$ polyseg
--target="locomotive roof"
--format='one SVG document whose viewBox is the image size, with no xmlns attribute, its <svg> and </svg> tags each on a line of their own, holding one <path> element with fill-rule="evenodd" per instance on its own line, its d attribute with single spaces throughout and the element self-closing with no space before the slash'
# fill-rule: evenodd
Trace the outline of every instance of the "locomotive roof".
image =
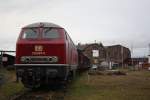
<svg viewBox="0 0 150 100">
<path fill-rule="evenodd" d="M 47 22 L 36 22 L 38 23 L 33 23 L 28 25 L 22 28 L 30 28 L 43 27 L 51 27 L 58 28 L 62 28 L 62 27 L 56 24 Z"/>
</svg>

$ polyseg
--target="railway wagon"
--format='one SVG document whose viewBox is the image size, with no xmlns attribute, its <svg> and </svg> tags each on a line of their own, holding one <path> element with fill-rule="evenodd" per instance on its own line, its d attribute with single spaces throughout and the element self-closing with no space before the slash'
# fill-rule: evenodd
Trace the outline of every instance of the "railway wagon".
<svg viewBox="0 0 150 100">
<path fill-rule="evenodd" d="M 81 71 L 88 70 L 86 69 L 90 68 L 91 63 L 90 65 L 90 59 L 85 55 L 84 54 L 82 50 L 78 49 L 77 52 L 78 50 L 78 63 L 79 67 L 78 65 L 78 70 Z"/>
<path fill-rule="evenodd" d="M 48 84 L 52 81 L 54 80 L 65 81 L 71 76 L 75 75 L 76 69 L 77 71 L 78 61 L 78 55 L 76 47 L 71 39 L 69 35 L 64 28 L 58 25 L 51 23 L 44 22 L 40 22 L 38 23 L 34 23 L 23 27 L 18 38 L 16 45 L 16 62 L 15 60 L 16 72 L 17 78 L 21 80 L 25 87 L 31 88 L 40 86 L 40 85 L 44 84 Z"/>
</svg>

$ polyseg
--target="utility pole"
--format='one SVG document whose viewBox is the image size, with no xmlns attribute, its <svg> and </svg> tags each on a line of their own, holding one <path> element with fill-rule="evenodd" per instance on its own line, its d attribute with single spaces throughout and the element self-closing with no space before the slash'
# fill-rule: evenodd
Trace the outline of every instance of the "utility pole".
<svg viewBox="0 0 150 100">
<path fill-rule="evenodd" d="M 149 50 L 148 59 L 148 63 L 150 63 L 150 42 L 149 44 Z"/>
<path fill-rule="evenodd" d="M 131 44 L 131 59 L 132 63 L 131 61 L 133 67 L 133 44 Z"/>
<path fill-rule="evenodd" d="M 0 54 L 0 69 L 2 66 L 2 52 L 0 52 L 1 56 Z"/>
<path fill-rule="evenodd" d="M 123 51 L 124 53 L 123 49 L 123 45 L 121 48 L 122 60 L 122 69 L 123 67 L 123 59 L 124 61 L 123 56 Z"/>
<path fill-rule="evenodd" d="M 149 45 L 149 53 L 148 51 L 149 54 L 147 55 L 150 55 L 150 42 Z"/>
<path fill-rule="evenodd" d="M 96 42 L 98 41 L 94 40 L 95 44 L 96 44 Z"/>
</svg>

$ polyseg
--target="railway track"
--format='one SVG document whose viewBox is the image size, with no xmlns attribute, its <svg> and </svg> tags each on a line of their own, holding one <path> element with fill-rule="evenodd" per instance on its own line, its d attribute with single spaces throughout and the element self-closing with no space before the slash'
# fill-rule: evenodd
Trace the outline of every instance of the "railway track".
<svg viewBox="0 0 150 100">
<path fill-rule="evenodd" d="M 12 100 L 64 100 L 65 94 L 66 96 L 67 89 L 66 87 L 60 86 L 54 86 L 50 87 L 47 87 L 49 88 L 43 87 L 33 90 L 28 90 L 23 93 L 21 93 L 9 99 Z"/>
</svg>

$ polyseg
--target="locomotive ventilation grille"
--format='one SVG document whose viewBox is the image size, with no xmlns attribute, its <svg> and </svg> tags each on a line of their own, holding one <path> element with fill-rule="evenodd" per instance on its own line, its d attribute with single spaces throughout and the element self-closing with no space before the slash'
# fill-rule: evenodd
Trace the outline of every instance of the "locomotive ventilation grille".
<svg viewBox="0 0 150 100">
<path fill-rule="evenodd" d="M 25 56 L 21 57 L 21 62 L 26 63 L 54 63 L 58 62 L 58 57 L 56 56 Z"/>
</svg>

